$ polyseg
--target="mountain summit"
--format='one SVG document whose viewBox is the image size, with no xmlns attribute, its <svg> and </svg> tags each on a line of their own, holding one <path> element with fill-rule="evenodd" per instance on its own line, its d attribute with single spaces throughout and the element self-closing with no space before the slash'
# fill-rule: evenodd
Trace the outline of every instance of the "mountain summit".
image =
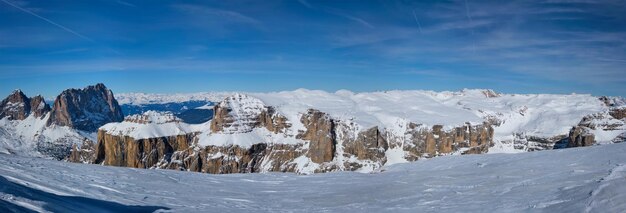
<svg viewBox="0 0 626 213">
<path fill-rule="evenodd" d="M 50 106 L 46 104 L 42 96 L 39 95 L 32 98 L 27 97 L 20 89 L 14 90 L 12 94 L 11 94 L 0 103 L 0 118 L 8 117 L 8 119 L 13 120 L 23 120 L 27 117 L 32 113 L 37 117 L 41 117 L 50 111 Z"/>
<path fill-rule="evenodd" d="M 111 90 L 107 89 L 104 84 L 100 83 L 81 89 L 69 89 L 64 91 L 56 97 L 48 125 L 54 124 L 62 126 L 68 126 L 80 130 L 91 132 L 95 131 L 101 126 L 110 122 L 121 122 L 124 118 L 122 111 Z"/>
</svg>

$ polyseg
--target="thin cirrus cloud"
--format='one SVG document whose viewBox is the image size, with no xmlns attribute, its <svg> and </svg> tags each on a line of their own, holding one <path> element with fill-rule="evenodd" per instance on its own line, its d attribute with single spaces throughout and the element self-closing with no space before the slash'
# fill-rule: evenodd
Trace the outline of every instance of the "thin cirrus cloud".
<svg viewBox="0 0 626 213">
<path fill-rule="evenodd" d="M 368 22 L 363 19 L 349 14 L 345 12 L 343 12 L 334 8 L 328 7 L 321 7 L 321 10 L 327 13 L 342 17 L 357 23 L 363 26 L 370 28 L 374 28 L 375 27 Z M 298 0 L 299 3 L 308 8 L 314 10 L 318 8 L 316 7 L 315 7 L 305 0 Z"/>
<path fill-rule="evenodd" d="M 177 4 L 172 7 L 192 15 L 202 16 L 215 18 L 219 18 L 220 21 L 235 22 L 245 23 L 252 24 L 260 24 L 261 22 L 256 19 L 231 10 L 227 10 L 198 5 L 186 4 Z"/>
<path fill-rule="evenodd" d="M 94 40 L 65 26 L 55 22 L 45 17 L 41 16 L 34 12 L 29 9 L 21 7 L 19 3 L 15 3 L 11 1 L 7 0 L 0 0 L 1 1 L 10 6 L 20 10 L 24 12 L 25 13 L 29 14 L 57 27 L 74 35 L 83 39 L 94 42 Z M 21 3 L 21 4 L 25 4 L 26 3 Z"/>
<path fill-rule="evenodd" d="M 0 45 L 3 56 L 0 60 L 1 82 L 13 90 L 10 79 L 41 74 L 54 78 L 54 73 L 81 75 L 87 78 L 94 73 L 108 73 L 112 76 L 156 70 L 167 76 L 182 72 L 233 79 L 236 84 L 242 78 L 248 88 L 268 89 L 267 85 L 288 85 L 284 82 L 302 82 L 316 89 L 344 88 L 358 90 L 389 89 L 457 89 L 461 87 L 478 87 L 518 93 L 535 92 L 573 92 L 616 95 L 626 95 L 626 79 L 623 68 L 626 61 L 626 4 L 618 0 L 601 1 L 555 0 L 486 2 L 470 0 L 440 1 L 317 1 L 309 0 L 287 1 L 228 1 L 178 2 L 167 4 L 150 4 L 143 1 L 49 2 L 33 2 L 1 0 Z M 263 82 L 253 81 L 261 73 L 267 76 L 281 76 L 282 81 L 267 79 Z M 341 85 L 315 84 L 321 75 Z M 107 48 L 119 50 L 123 55 L 107 54 Z M 80 35 L 98 42 L 86 42 Z M 375 83 L 381 79 L 390 84 Z M 183 82 L 177 88 L 185 88 Z M 270 88 L 290 89 L 278 86 Z"/>
</svg>

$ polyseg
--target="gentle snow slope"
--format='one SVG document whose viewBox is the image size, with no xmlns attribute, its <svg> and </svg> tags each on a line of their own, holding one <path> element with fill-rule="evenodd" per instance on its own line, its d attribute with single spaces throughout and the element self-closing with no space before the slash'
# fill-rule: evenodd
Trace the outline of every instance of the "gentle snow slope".
<svg viewBox="0 0 626 213">
<path fill-rule="evenodd" d="M 71 212 L 112 211 L 150 211 L 156 208 L 166 208 L 174 212 L 233 212 L 256 211 L 266 212 L 287 211 L 315 212 L 324 211 L 339 212 L 354 211 L 377 212 L 385 211 L 394 212 L 538 212 L 622 212 L 626 210 L 626 143 L 599 146 L 516 154 L 448 156 L 385 167 L 382 173 L 367 174 L 340 172 L 303 176 L 279 173 L 218 175 L 162 170 L 135 169 L 78 164 L 6 155 L 0 155 L 0 209 Z"/>
</svg>

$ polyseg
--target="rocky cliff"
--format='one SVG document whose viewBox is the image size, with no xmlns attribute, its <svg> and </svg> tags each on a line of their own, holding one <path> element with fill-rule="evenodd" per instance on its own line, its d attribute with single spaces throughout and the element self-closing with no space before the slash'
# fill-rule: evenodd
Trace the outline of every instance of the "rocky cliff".
<svg viewBox="0 0 626 213">
<path fill-rule="evenodd" d="M 114 97 L 113 93 L 102 84 L 95 84 L 97 85 L 87 87 L 83 89 L 69 89 L 64 91 L 56 98 L 51 112 L 51 116 L 48 122 L 49 125 L 54 124 L 62 126 L 67 126 L 72 128 L 89 132 L 95 132 L 101 126 L 110 122 L 117 122 L 122 121 L 124 117 L 120 108 Z"/>
<path fill-rule="evenodd" d="M 28 98 L 21 90 L 16 90 L 6 98 L 0 103 L 0 118 L 7 117 L 12 120 L 23 120 L 31 114 L 31 113 L 38 118 L 43 116 L 50 110 L 50 106 L 46 104 L 43 97 L 39 95 L 32 98 Z"/>
<path fill-rule="evenodd" d="M 215 105 L 212 120 L 201 124 L 186 124 L 172 114 L 151 112 L 141 115 L 127 117 L 123 122 L 107 124 L 99 129 L 97 143 L 73 149 L 71 161 L 140 168 L 160 168 L 221 174 L 229 173 L 278 172 L 310 173 L 336 171 L 353 171 L 368 172 L 377 170 L 386 165 L 445 155 L 462 154 L 480 154 L 490 151 L 496 141 L 501 145 L 507 139 L 516 151 L 532 151 L 589 145 L 624 138 L 624 118 L 619 117 L 619 109 L 624 108 L 621 102 L 611 99 L 611 107 L 595 97 L 583 96 L 506 95 L 488 91 L 465 91 L 453 94 L 445 93 L 441 94 L 406 92 L 390 92 L 361 95 L 342 91 L 332 95 L 318 91 L 298 90 L 293 92 L 264 94 L 233 94 Z M 555 106 L 552 108 L 537 108 L 537 106 Z M 430 124 L 419 124 L 421 120 Z M 464 123 L 460 118 L 468 118 Z"/>
<path fill-rule="evenodd" d="M 99 129 L 97 143 L 93 157 L 89 156 L 89 151 L 74 149 L 71 161 L 82 162 L 86 159 L 92 159 L 91 163 L 139 168 L 161 168 L 212 173 L 292 172 L 303 173 L 338 171 L 371 171 L 379 168 L 393 160 L 414 161 L 418 159 L 450 154 L 477 154 L 487 152 L 493 140 L 493 128 L 487 123 L 476 125 L 468 123 L 459 127 L 447 129 L 440 125 L 429 127 L 412 123 L 408 124 L 403 132 L 399 133 L 376 126 L 362 130 L 350 120 L 337 119 L 326 113 L 315 109 L 309 109 L 302 113 L 299 120 L 290 121 L 271 106 L 267 106 L 260 100 L 245 95 L 238 94 L 227 98 L 215 107 L 213 120 L 206 124 L 196 125 L 185 124 L 167 114 L 152 112 L 142 116 L 127 117 L 124 122 L 109 124 Z M 181 130 L 174 133 L 165 133 L 173 128 Z M 157 132 L 160 134 L 147 134 L 147 132 Z"/>
</svg>

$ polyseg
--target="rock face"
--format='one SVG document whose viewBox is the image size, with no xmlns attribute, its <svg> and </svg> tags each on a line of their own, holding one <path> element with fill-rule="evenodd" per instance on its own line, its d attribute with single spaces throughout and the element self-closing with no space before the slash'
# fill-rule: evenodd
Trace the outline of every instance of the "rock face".
<svg viewBox="0 0 626 213">
<path fill-rule="evenodd" d="M 194 134 L 142 139 L 134 139 L 128 136 L 121 136 L 111 135 L 101 130 L 98 133 L 97 146 L 96 146 L 94 163 L 114 166 L 118 166 L 138 168 L 150 168 L 155 166 L 162 161 L 169 162 L 171 157 L 175 151 L 181 151 L 189 148 L 194 137 Z"/>
<path fill-rule="evenodd" d="M 440 125 L 434 125 L 431 129 L 415 124 L 410 124 L 407 130 L 409 138 L 409 143 L 405 143 L 403 149 L 410 153 L 406 160 L 416 160 L 422 157 L 432 157 L 457 152 L 464 154 L 479 154 L 487 152 L 492 143 L 493 137 L 493 128 L 487 123 L 480 125 L 472 125 L 466 122 L 465 126 L 457 127 L 445 132 Z M 399 146 L 397 142 L 391 146 Z"/>
<path fill-rule="evenodd" d="M 386 139 L 382 135 L 378 127 L 373 127 L 359 133 L 356 139 L 342 144 L 344 145 L 343 149 L 345 157 L 355 156 L 359 160 L 366 160 L 379 161 L 383 163 L 386 161 L 385 156 L 385 151 L 389 148 Z"/>
<path fill-rule="evenodd" d="M 255 144 L 248 148 L 237 146 L 207 146 L 202 148 L 194 146 L 196 133 L 182 135 L 142 139 L 135 139 L 131 137 L 113 135 L 101 130 L 98 134 L 98 142 L 92 163 L 107 165 L 138 168 L 159 168 L 220 174 L 235 173 L 250 173 L 266 171 L 294 172 L 296 165 L 292 162 L 296 157 L 302 155 L 301 147 L 297 145 L 286 145 L 282 144 L 268 145 L 264 143 Z M 77 159 L 85 159 L 78 150 L 74 150 L 75 157 L 69 161 L 76 162 L 82 162 Z"/>
<path fill-rule="evenodd" d="M 214 115 L 211 121 L 211 132 L 216 133 L 218 132 L 230 134 L 243 133 L 249 132 L 258 127 L 264 127 L 273 132 L 278 133 L 291 126 L 285 117 L 277 114 L 273 108 L 264 105 L 260 100 L 241 94 L 236 94 L 225 99 L 214 107 Z"/>
<path fill-rule="evenodd" d="M 336 141 L 335 136 L 334 121 L 326 114 L 317 110 L 310 109 L 301 117 L 301 121 L 306 128 L 306 131 L 301 133 L 296 136 L 297 138 L 310 141 L 309 150 L 307 155 L 313 162 L 317 163 L 330 162 L 334 158 Z"/>
<path fill-rule="evenodd" d="M 50 111 L 50 106 L 46 104 L 42 96 L 39 95 L 32 98 L 28 98 L 21 90 L 15 90 L 13 93 L 3 100 L 0 104 L 0 118 L 7 117 L 12 120 L 23 120 L 27 117 L 32 113 L 37 117 L 41 117 Z"/>
<path fill-rule="evenodd" d="M 73 148 L 71 162 L 84 162 L 88 160 L 97 164 L 138 168 L 158 168 L 221 174 L 231 173 L 286 172 L 304 173 L 359 170 L 370 171 L 381 167 L 389 161 L 388 151 L 397 151 L 398 157 L 408 161 L 454 153 L 463 154 L 477 154 L 487 152 L 493 140 L 493 130 L 489 124 L 473 125 L 468 123 L 460 127 L 447 129 L 440 125 L 429 127 L 411 123 L 400 133 L 380 128 L 376 126 L 362 130 L 349 120 L 336 120 L 326 113 L 312 108 L 301 114 L 299 122 L 303 125 L 296 135 L 292 135 L 292 123 L 270 106 L 265 106 L 260 100 L 239 94 L 226 99 L 215 107 L 214 118 L 205 131 L 189 127 L 190 131 L 184 134 L 160 136 L 144 138 L 133 138 L 131 133 L 126 134 L 122 131 L 107 132 L 113 124 L 108 124 L 100 129 L 96 146 L 83 145 L 87 150 Z M 218 134 L 222 136 L 241 134 L 253 134 L 254 128 L 265 128 L 271 133 L 302 141 L 301 143 L 285 144 L 259 138 L 253 144 L 244 146 L 230 144 L 220 145 L 199 145 L 200 135 L 205 134 Z M 136 125 L 163 125 L 168 122 L 156 123 L 148 120 L 163 120 L 156 116 L 128 116 L 124 122 L 130 122 Z M 175 123 L 180 121 L 176 119 L 168 119 Z M 120 126 L 131 126 L 121 123 Z"/>
<path fill-rule="evenodd" d="M 614 108 L 610 110 L 609 114 L 616 119 L 620 119 L 621 120 L 625 118 L 626 118 L 626 107 L 622 107 L 624 108 Z"/>
<path fill-rule="evenodd" d="M 579 147 L 590 146 L 594 144 L 595 142 L 595 136 L 591 133 L 590 132 L 588 127 L 580 126 L 576 126 L 571 129 L 569 135 L 568 147 Z"/>
<path fill-rule="evenodd" d="M 68 126 L 76 129 L 90 132 L 94 132 L 101 126 L 110 122 L 117 122 L 122 121 L 124 117 L 120 107 L 114 97 L 113 93 L 102 84 L 98 84 L 93 86 L 89 86 L 83 89 L 69 89 L 62 92 L 55 100 L 48 125 L 54 124 L 62 126 Z"/>
</svg>

